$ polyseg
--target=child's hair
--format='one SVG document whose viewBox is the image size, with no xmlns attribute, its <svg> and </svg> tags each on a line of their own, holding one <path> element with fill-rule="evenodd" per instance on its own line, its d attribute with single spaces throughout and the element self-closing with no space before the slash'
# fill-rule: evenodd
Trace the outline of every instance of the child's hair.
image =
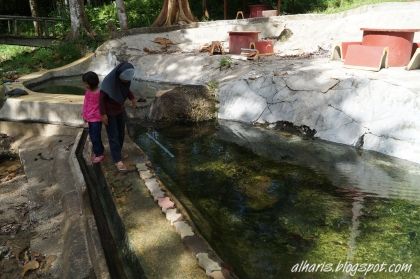
<svg viewBox="0 0 420 279">
<path fill-rule="evenodd" d="M 97 88 L 99 83 L 99 79 L 97 74 L 94 72 L 90 71 L 83 74 L 82 79 L 82 81 L 87 83 L 90 89 L 93 90 Z"/>
</svg>

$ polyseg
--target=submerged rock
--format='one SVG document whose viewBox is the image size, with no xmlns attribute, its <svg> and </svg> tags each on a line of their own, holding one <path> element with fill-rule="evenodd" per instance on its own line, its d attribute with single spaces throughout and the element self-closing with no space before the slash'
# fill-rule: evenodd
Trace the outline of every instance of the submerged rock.
<svg viewBox="0 0 420 279">
<path fill-rule="evenodd" d="M 19 88 L 16 88 L 6 92 L 5 95 L 11 97 L 18 97 L 26 95 L 28 95 L 28 92 L 24 90 Z"/>
<path fill-rule="evenodd" d="M 298 126 L 293 124 L 293 123 L 286 121 L 277 121 L 275 124 L 274 129 L 275 129 L 287 132 L 292 134 L 296 134 L 305 138 L 309 138 L 313 139 L 317 131 L 305 125 L 302 125 Z"/>
</svg>

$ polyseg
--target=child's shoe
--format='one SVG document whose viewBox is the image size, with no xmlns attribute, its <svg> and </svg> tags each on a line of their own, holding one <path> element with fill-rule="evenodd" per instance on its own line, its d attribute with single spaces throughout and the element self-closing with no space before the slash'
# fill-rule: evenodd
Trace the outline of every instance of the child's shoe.
<svg viewBox="0 0 420 279">
<path fill-rule="evenodd" d="M 92 159 L 92 163 L 99 163 L 103 161 L 104 159 L 104 155 L 99 155 L 101 156 L 93 156 Z"/>
</svg>

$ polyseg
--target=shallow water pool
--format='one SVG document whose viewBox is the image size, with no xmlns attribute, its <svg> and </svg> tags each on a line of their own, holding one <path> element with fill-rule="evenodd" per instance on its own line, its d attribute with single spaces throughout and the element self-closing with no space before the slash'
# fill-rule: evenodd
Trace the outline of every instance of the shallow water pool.
<svg viewBox="0 0 420 279">
<path fill-rule="evenodd" d="M 360 276 L 370 278 L 419 278 L 420 274 L 420 171 L 419 165 L 376 153 L 356 150 L 350 147 L 316 140 L 304 140 L 296 136 L 273 130 L 264 129 L 233 122 L 222 122 L 188 126 L 173 125 L 159 128 L 147 128 L 137 124 L 129 124 L 130 135 L 147 154 L 153 163 L 160 178 L 184 205 L 200 232 L 209 242 L 226 264 L 241 278 L 350 278 L 344 269 L 353 274 L 357 268 L 356 279 Z M 388 270 L 393 264 L 407 264 L 404 270 L 397 273 Z M 386 270 L 366 272 L 369 264 L 383 266 Z M 163 148 L 149 138 L 154 138 L 162 144 Z M 318 264 L 317 272 L 314 265 Z"/>
<path fill-rule="evenodd" d="M 32 84 L 26 86 L 33 91 L 54 94 L 63 94 L 80 95 L 84 95 L 85 87 L 82 81 L 81 76 L 77 76 L 65 77 L 55 78 L 44 81 L 40 83 Z"/>
<path fill-rule="evenodd" d="M 49 79 L 44 81 L 32 84 L 28 84 L 27 87 L 33 91 L 38 92 L 56 94 L 84 95 L 85 90 L 85 85 L 82 81 L 82 75 L 76 75 L 78 76 L 61 77 Z M 133 93 L 147 99 L 151 101 L 155 98 L 156 93 L 161 90 L 167 90 L 172 88 L 176 86 L 175 84 L 167 83 L 160 83 L 148 81 L 138 80 L 140 79 L 134 79 L 131 84 L 130 88 Z M 100 81 L 102 81 L 103 77 L 99 76 Z"/>
</svg>

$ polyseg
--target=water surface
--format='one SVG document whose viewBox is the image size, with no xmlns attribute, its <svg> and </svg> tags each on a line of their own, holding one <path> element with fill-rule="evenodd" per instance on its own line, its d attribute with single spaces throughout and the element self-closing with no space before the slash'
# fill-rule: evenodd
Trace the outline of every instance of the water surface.
<svg viewBox="0 0 420 279">
<path fill-rule="evenodd" d="M 130 124 L 130 133 L 137 143 L 147 154 L 156 167 L 159 177 L 186 207 L 200 232 L 208 240 L 219 255 L 240 278 L 349 278 L 342 272 L 295 273 L 291 271 L 295 265 L 302 262 L 332 264 L 334 268 L 341 263 L 412 264 L 411 272 L 407 273 L 370 272 L 367 278 L 418 278 L 420 274 L 420 235 L 420 169 L 419 165 L 376 153 L 356 150 L 350 147 L 316 140 L 305 140 L 293 135 L 232 122 L 222 122 L 188 126 L 171 125 L 159 128 L 147 128 L 137 124 Z M 159 141 L 175 158 L 154 142 L 150 136 Z"/>
<path fill-rule="evenodd" d="M 59 77 L 46 80 L 39 83 L 31 84 L 28 85 L 28 88 L 35 92 L 39 92 L 55 94 L 63 94 L 80 95 L 84 95 L 85 90 L 86 87 L 82 80 L 82 75 L 78 75 L 74 76 L 64 77 Z M 156 93 L 159 91 L 163 91 L 168 90 L 176 86 L 175 84 L 167 83 L 160 83 L 149 81 L 145 81 L 138 79 L 133 79 L 130 88 L 133 93 L 147 99 L 151 102 L 155 97 Z M 100 83 L 104 77 L 99 75 Z"/>
</svg>

